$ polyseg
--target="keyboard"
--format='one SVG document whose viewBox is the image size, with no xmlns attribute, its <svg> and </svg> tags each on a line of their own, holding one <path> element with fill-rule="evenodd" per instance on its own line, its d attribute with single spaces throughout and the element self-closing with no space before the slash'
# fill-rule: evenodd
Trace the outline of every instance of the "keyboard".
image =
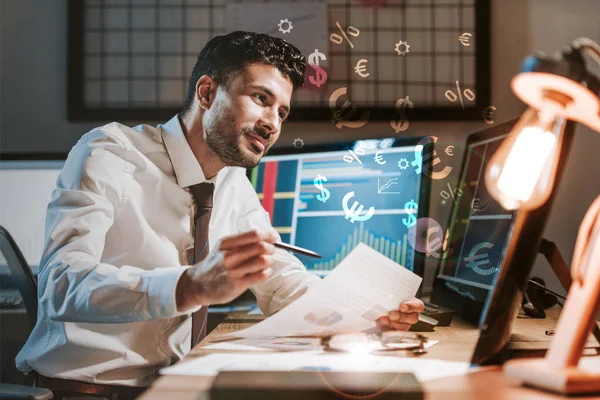
<svg viewBox="0 0 600 400">
<path fill-rule="evenodd" d="M 424 311 L 421 313 L 426 316 L 434 319 L 438 321 L 437 326 L 448 326 L 450 325 L 454 315 L 454 310 L 449 309 L 429 302 L 424 302 L 425 306 Z"/>
<path fill-rule="evenodd" d="M 25 308 L 24 304 L 23 299 L 19 291 L 15 290 L 2 290 L 0 293 L 0 308 L 3 310 L 17 310 Z"/>
</svg>

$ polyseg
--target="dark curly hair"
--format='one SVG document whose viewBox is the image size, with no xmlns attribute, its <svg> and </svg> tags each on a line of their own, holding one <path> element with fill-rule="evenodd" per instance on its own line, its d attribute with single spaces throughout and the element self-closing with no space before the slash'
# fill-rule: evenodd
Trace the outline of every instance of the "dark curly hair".
<svg viewBox="0 0 600 400">
<path fill-rule="evenodd" d="M 190 109 L 195 97 L 197 81 L 205 74 L 210 76 L 227 89 L 229 89 L 232 78 L 249 64 L 260 63 L 273 66 L 289 77 L 293 85 L 294 90 L 303 86 L 306 61 L 300 50 L 285 40 L 264 34 L 241 31 L 236 31 L 228 34 L 217 36 L 209 40 L 199 55 L 190 78 L 187 98 L 180 115 L 184 116 Z"/>
</svg>

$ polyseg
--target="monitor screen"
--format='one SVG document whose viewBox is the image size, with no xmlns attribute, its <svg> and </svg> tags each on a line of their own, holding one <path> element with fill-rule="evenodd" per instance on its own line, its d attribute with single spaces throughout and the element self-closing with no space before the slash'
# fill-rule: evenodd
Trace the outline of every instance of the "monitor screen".
<svg viewBox="0 0 600 400">
<path fill-rule="evenodd" d="M 423 146 L 418 144 L 420 138 L 400 139 L 364 140 L 351 143 L 301 149 L 285 149 L 283 154 L 265 156 L 258 167 L 251 171 L 250 178 L 265 209 L 270 215 L 273 226 L 280 234 L 283 241 L 315 251 L 322 255 L 322 260 L 298 255 L 309 271 L 319 275 L 325 275 L 337 266 L 344 257 L 361 242 L 416 273 L 422 275 L 422 262 L 415 259 L 415 253 L 408 240 L 408 230 L 419 216 L 428 212 L 428 179 L 416 171 L 421 167 Z"/>
<path fill-rule="evenodd" d="M 2 196 L 0 196 L 0 223 L 10 234 L 16 242 L 32 270 L 37 271 L 43 250 L 44 243 L 46 211 L 59 174 L 64 164 L 63 160 L 23 160 L 21 161 L 0 161 L 0 188 L 2 188 Z"/>
<path fill-rule="evenodd" d="M 491 198 L 486 189 L 483 177 L 489 160 L 507 135 L 512 124 L 504 129 L 496 129 L 488 132 L 473 134 L 468 138 L 461 169 L 458 185 L 463 194 L 454 206 L 450 216 L 448 240 L 444 258 L 440 262 L 431 299 L 433 303 L 455 309 L 456 315 L 475 324 L 479 324 L 485 304 L 494 286 L 513 224 L 514 212 L 505 210 Z"/>
</svg>

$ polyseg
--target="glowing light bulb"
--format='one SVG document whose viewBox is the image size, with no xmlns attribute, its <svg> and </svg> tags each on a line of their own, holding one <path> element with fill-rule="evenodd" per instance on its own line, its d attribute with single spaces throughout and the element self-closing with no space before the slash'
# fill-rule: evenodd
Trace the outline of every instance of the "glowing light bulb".
<svg viewBox="0 0 600 400">
<path fill-rule="evenodd" d="M 512 131 L 492 157 L 487 168 L 485 178 L 486 186 L 490 195 L 508 210 L 518 209 L 534 209 L 545 203 L 553 188 L 565 121 L 557 112 L 558 105 L 552 102 L 548 102 L 546 107 L 541 111 L 530 109 L 525 112 Z"/>
</svg>

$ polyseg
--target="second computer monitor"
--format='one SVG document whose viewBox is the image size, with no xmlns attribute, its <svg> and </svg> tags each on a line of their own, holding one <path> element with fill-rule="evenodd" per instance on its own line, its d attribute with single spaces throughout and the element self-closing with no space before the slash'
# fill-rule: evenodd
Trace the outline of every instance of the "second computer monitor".
<svg viewBox="0 0 600 400">
<path fill-rule="evenodd" d="M 464 156 L 457 186 L 461 189 L 463 194 L 453 207 L 448 225 L 449 231 L 445 256 L 441 259 L 434 285 L 431 301 L 435 303 L 455 310 L 456 315 L 475 324 L 479 324 L 487 301 L 493 290 L 504 255 L 505 248 L 514 222 L 514 212 L 503 209 L 488 193 L 484 183 L 484 175 L 488 162 L 512 128 L 513 123 L 509 122 L 487 130 L 473 134 L 468 137 Z"/>
<path fill-rule="evenodd" d="M 258 167 L 251 171 L 250 178 L 265 209 L 270 215 L 273 226 L 280 234 L 283 241 L 313 250 L 322 255 L 322 260 L 298 255 L 309 271 L 322 276 L 336 267 L 341 261 L 358 243 L 363 242 L 403 266 L 422 276 L 423 272 L 423 258 L 415 256 L 415 252 L 408 239 L 409 227 L 414 225 L 416 219 L 428 213 L 429 178 L 420 173 L 423 147 L 419 142 L 420 138 L 367 140 L 323 146 L 306 146 L 301 149 L 292 148 L 276 151 L 262 160 Z"/>
</svg>

